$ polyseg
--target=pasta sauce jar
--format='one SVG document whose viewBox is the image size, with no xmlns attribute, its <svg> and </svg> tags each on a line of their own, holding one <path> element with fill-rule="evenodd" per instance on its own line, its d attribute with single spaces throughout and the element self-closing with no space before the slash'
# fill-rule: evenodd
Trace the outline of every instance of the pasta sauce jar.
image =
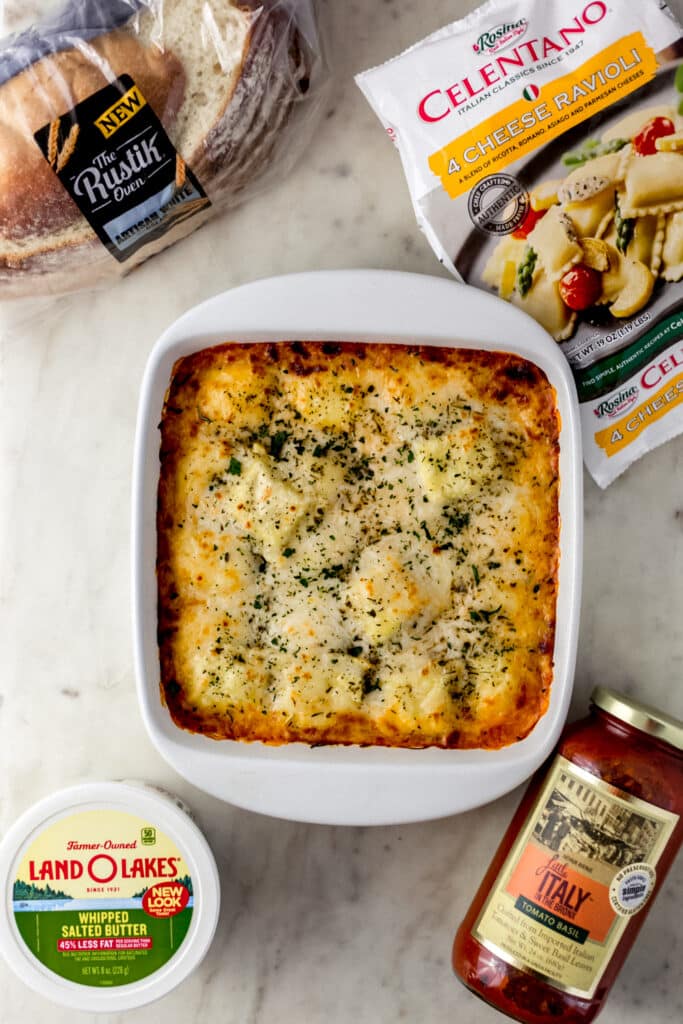
<svg viewBox="0 0 683 1024">
<path fill-rule="evenodd" d="M 600 686 L 593 691 L 589 717 L 566 727 L 553 760 L 532 781 L 457 933 L 453 950 L 454 972 L 476 994 L 512 1018 L 529 1024 L 548 1024 L 559 1019 L 565 1024 L 591 1021 L 598 1014 L 676 854 L 683 837 L 683 722 Z"/>
</svg>

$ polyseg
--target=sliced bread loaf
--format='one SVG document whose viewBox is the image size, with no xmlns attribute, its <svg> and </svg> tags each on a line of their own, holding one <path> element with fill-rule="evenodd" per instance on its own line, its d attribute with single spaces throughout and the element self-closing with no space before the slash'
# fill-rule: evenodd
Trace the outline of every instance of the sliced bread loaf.
<svg viewBox="0 0 683 1024">
<path fill-rule="evenodd" d="M 281 6 L 220 0 L 166 0 L 150 8 L 144 4 L 125 25 L 90 40 L 76 39 L 74 47 L 43 57 L 0 86 L 0 297 L 72 291 L 121 274 L 198 227 L 217 209 L 234 204 L 274 157 L 279 135 L 295 104 L 307 90 L 311 69 L 294 21 Z M 130 74 L 159 118 L 173 145 L 197 178 L 213 205 L 184 220 L 120 264 L 106 250 L 49 165 L 32 136 L 34 132 L 122 74 Z"/>
</svg>

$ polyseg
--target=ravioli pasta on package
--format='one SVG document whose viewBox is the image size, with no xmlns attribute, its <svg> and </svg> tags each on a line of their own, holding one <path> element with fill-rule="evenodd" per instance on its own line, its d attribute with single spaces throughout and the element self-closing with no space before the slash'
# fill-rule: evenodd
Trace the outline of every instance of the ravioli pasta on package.
<svg viewBox="0 0 683 1024">
<path fill-rule="evenodd" d="M 683 43 L 681 28 L 665 4 L 652 0 L 568 0 L 491 0 L 462 20 L 448 25 L 384 65 L 358 75 L 356 80 L 400 151 L 418 221 L 443 265 L 465 282 L 494 291 L 537 319 L 558 343 L 572 366 L 579 395 L 586 465 L 599 485 L 607 486 L 637 458 L 683 430 Z"/>
</svg>

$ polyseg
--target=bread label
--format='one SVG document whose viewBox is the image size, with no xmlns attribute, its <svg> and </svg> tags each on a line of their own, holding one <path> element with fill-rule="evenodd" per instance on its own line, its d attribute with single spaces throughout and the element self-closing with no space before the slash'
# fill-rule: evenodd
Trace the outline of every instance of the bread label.
<svg viewBox="0 0 683 1024">
<path fill-rule="evenodd" d="M 130 76 L 123 76 L 87 98 L 67 113 L 43 126 L 34 136 L 44 156 L 100 239 L 115 259 L 123 263 L 140 249 L 162 236 L 175 225 L 209 206 L 210 202 L 200 184 L 175 149 L 154 111 Z"/>
</svg>

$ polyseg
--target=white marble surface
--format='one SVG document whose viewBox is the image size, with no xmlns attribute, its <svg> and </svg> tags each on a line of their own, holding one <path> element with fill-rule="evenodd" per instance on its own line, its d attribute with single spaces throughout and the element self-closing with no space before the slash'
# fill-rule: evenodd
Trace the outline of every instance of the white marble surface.
<svg viewBox="0 0 683 1024">
<path fill-rule="evenodd" d="M 241 812 L 193 790 L 164 765 L 146 737 L 135 699 L 129 621 L 129 499 L 131 452 L 138 387 L 145 360 L 156 337 L 179 313 L 217 291 L 253 278 L 295 270 L 357 266 L 441 272 L 415 224 L 397 156 L 351 79 L 352 72 L 378 62 L 475 4 L 461 0 L 328 2 L 336 79 L 325 119 L 303 165 L 276 189 L 151 262 L 113 290 L 63 303 L 56 313 L 2 337 L 0 352 L 0 829 L 5 829 L 26 806 L 57 787 L 86 779 L 134 777 L 177 791 L 194 807 L 219 861 L 224 887 L 219 929 L 210 954 L 195 975 L 160 1004 L 109 1019 L 138 1021 L 309 1024 L 370 1024 L 392 1020 L 485 1023 L 504 1019 L 467 993 L 450 974 L 449 957 L 453 933 L 520 794 L 460 817 L 408 827 L 349 830 L 284 823 Z M 683 436 L 636 465 L 605 493 L 586 480 L 585 593 L 573 716 L 582 713 L 596 682 L 627 689 L 683 717 Z M 673 1024 L 683 1019 L 680 978 L 682 862 L 668 880 L 601 1018 L 605 1024 Z M 0 964 L 0 1023 L 63 1022 L 75 1015 L 43 1002 Z"/>
</svg>

